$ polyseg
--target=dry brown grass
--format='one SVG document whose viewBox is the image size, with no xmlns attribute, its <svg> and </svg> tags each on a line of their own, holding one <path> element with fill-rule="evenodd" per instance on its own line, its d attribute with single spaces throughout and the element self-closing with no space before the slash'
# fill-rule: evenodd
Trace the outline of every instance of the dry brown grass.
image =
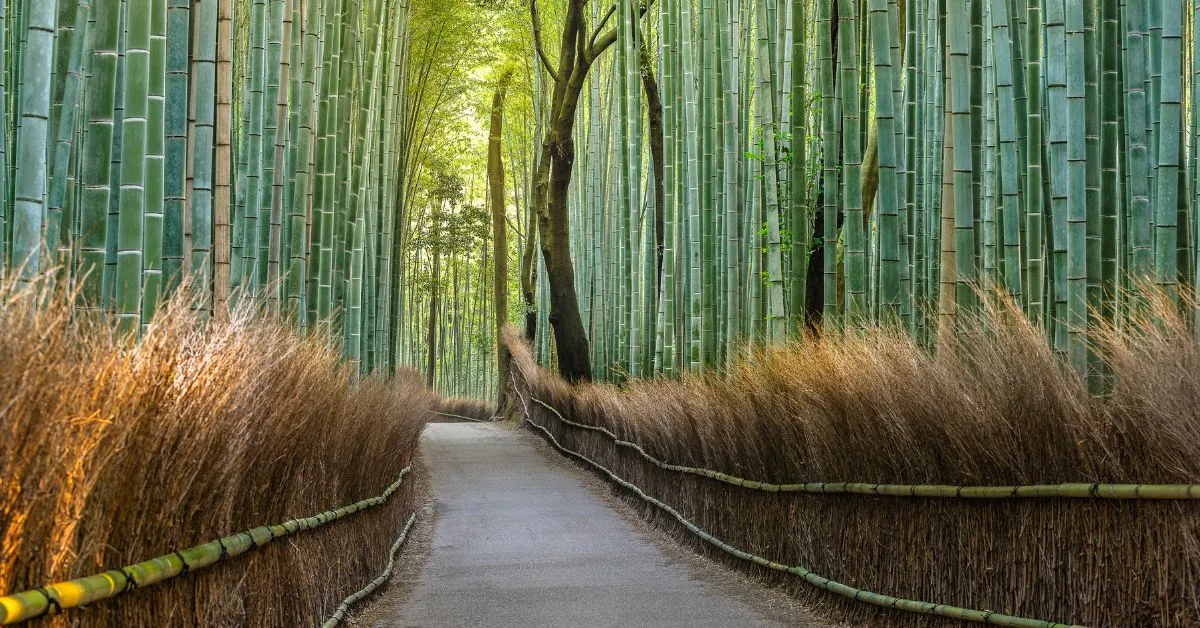
<svg viewBox="0 0 1200 628">
<path fill-rule="evenodd" d="M 1190 483 L 1200 481 L 1200 344 L 1181 318 L 1159 306 L 1132 323 L 1129 331 L 1105 330 L 1099 347 L 1110 359 L 1119 383 L 1110 398 L 1093 398 L 1047 347 L 1041 332 L 1008 311 L 993 312 L 962 339 L 963 350 L 932 357 L 899 334 L 873 330 L 855 338 L 826 339 L 761 353 L 739 363 L 727 376 L 711 374 L 636 383 L 621 389 L 599 385 L 572 387 L 537 366 L 514 332 L 509 335 L 517 390 L 550 403 L 569 419 L 610 429 L 660 459 L 778 483 L 823 481 L 981 485 L 1080 482 L 1115 483 Z M 823 576 L 879 593 L 1041 619 L 1113 626 L 1175 626 L 1200 624 L 1200 503 L 1041 499 L 987 501 L 834 495 L 767 494 L 659 469 L 599 434 L 564 426 L 553 414 L 531 403 L 529 411 L 567 447 L 584 453 L 666 502 L 720 538 L 754 554 L 807 567 Z M 880 609 L 815 590 L 798 579 L 752 569 L 855 625 L 940 625 L 947 621 Z M 646 516 L 723 561 L 752 568 L 697 541 L 660 511 L 641 505 Z"/>
<path fill-rule="evenodd" d="M 454 422 L 464 419 L 482 422 L 489 422 L 495 419 L 495 410 L 493 406 L 480 400 L 464 398 L 454 398 L 445 400 L 436 407 L 430 422 Z"/>
<path fill-rule="evenodd" d="M 108 325 L 71 316 L 67 296 L 53 294 L 42 308 L 28 308 L 29 294 L 10 289 L 0 290 L 0 572 L 0 592 L 14 592 L 143 560 L 248 528 L 312 514 L 380 494 L 412 460 L 428 412 L 438 401 L 415 373 L 402 373 L 393 380 L 372 378 L 356 383 L 333 349 L 242 312 L 228 323 L 199 331 L 182 302 L 174 303 L 141 343 L 134 346 L 111 335 Z M 407 481 L 388 504 L 180 579 L 40 622 L 44 625 L 131 626 L 313 626 L 384 568 L 389 546 L 412 510 L 413 481 Z"/>
</svg>

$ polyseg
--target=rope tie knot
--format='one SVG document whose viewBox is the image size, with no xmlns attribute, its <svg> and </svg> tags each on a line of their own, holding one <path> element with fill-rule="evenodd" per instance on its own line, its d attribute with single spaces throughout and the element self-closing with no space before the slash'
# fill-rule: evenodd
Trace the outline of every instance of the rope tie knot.
<svg viewBox="0 0 1200 628">
<path fill-rule="evenodd" d="M 171 553 L 178 558 L 181 563 L 182 567 L 179 576 L 184 576 L 190 573 L 190 566 L 188 562 L 181 552 L 177 550 L 175 550 Z M 224 553 L 224 548 L 222 545 L 223 555 Z"/>
<path fill-rule="evenodd" d="M 124 592 L 130 592 L 138 588 L 138 583 L 135 577 L 128 571 L 126 567 L 120 567 L 119 571 L 125 579 L 125 585 Z"/>
<path fill-rule="evenodd" d="M 62 613 L 63 609 L 59 601 L 44 587 L 39 587 L 32 589 L 47 599 L 47 607 L 43 615 L 53 613 L 58 614 Z"/>
</svg>

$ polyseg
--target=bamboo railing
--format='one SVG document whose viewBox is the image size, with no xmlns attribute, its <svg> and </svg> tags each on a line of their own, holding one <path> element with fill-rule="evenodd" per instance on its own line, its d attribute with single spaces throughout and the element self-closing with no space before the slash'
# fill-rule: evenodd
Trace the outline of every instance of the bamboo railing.
<svg viewBox="0 0 1200 628">
<path fill-rule="evenodd" d="M 615 483 L 629 490 L 642 499 L 670 515 L 691 532 L 703 540 L 736 557 L 776 571 L 791 573 L 800 577 L 809 584 L 847 598 L 872 605 L 927 615 L 933 615 L 971 622 L 1022 628 L 1081 628 L 1073 625 L 1019 617 L 986 611 L 895 597 L 861 589 L 826 578 L 799 565 L 789 566 L 735 548 L 697 526 L 669 505 L 647 494 L 639 487 L 617 476 L 614 472 L 585 456 L 562 446 L 549 430 L 533 421 L 527 411 L 523 421 L 542 433 L 555 448 L 564 454 L 578 459 L 606 475 Z"/>
<path fill-rule="evenodd" d="M 664 470 L 694 475 L 749 489 L 775 493 L 846 494 L 881 496 L 977 499 L 1040 498 L 1093 498 L 1123 500 L 1200 500 L 1200 484 L 1127 484 L 1077 483 L 995 486 L 968 486 L 925 484 L 891 484 L 848 482 L 817 482 L 778 484 L 742 478 L 714 470 L 673 464 L 662 461 L 650 455 L 639 444 L 624 440 L 605 428 L 571 421 L 550 405 L 530 396 L 532 401 L 552 412 L 564 424 L 581 429 L 604 434 L 619 446 L 634 450 L 647 461 Z"/>
<path fill-rule="evenodd" d="M 389 550 L 388 563 L 383 573 L 363 588 L 349 596 L 338 606 L 333 615 L 322 624 L 322 628 L 333 628 L 343 621 L 352 606 L 370 595 L 387 581 L 391 576 L 395 567 L 395 555 L 406 540 L 411 529 L 417 517 L 414 512 L 407 521 L 401 533 Z"/>
<path fill-rule="evenodd" d="M 381 495 L 309 517 L 298 518 L 276 525 L 258 527 L 187 549 L 176 551 L 139 563 L 111 570 L 98 574 L 0 597 L 0 625 L 8 625 L 115 597 L 125 593 L 179 577 L 241 555 L 277 540 L 320 527 L 362 511 L 383 505 L 400 486 L 412 467 L 405 467 L 397 478 Z"/>
<path fill-rule="evenodd" d="M 492 423 L 497 422 L 495 419 L 491 420 L 483 420 L 462 415 L 437 411 L 430 411 L 431 414 L 454 419 L 462 420 L 479 423 Z"/>
</svg>

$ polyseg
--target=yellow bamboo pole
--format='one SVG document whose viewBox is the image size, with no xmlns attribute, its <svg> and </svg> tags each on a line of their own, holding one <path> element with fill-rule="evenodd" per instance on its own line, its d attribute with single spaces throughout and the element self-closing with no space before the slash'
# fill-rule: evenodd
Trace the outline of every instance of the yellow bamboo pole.
<svg viewBox="0 0 1200 628">
<path fill-rule="evenodd" d="M 323 526 L 361 511 L 383 505 L 400 486 L 412 467 L 406 467 L 381 495 L 309 517 L 293 519 L 281 524 L 256 528 L 142 562 L 86 577 L 0 597 L 0 625 L 8 625 L 115 597 L 133 590 L 157 584 L 241 555 L 278 539 Z"/>
</svg>

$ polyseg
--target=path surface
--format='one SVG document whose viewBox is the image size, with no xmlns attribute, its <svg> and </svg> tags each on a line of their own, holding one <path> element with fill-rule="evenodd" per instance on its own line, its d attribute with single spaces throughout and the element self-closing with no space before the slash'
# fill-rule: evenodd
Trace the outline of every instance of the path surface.
<svg viewBox="0 0 1200 628">
<path fill-rule="evenodd" d="M 656 533 L 624 516 L 608 489 L 584 471 L 568 464 L 530 434 L 488 424 L 431 424 L 424 435 L 422 446 L 435 500 L 436 519 L 423 569 L 410 576 L 416 587 L 405 587 L 403 576 L 360 621 L 358 625 L 420 627 L 477 626 L 759 626 L 814 625 L 789 602 L 772 592 L 765 592 L 685 550 L 673 548 Z M 402 561 L 415 560 L 408 549 Z"/>
</svg>

